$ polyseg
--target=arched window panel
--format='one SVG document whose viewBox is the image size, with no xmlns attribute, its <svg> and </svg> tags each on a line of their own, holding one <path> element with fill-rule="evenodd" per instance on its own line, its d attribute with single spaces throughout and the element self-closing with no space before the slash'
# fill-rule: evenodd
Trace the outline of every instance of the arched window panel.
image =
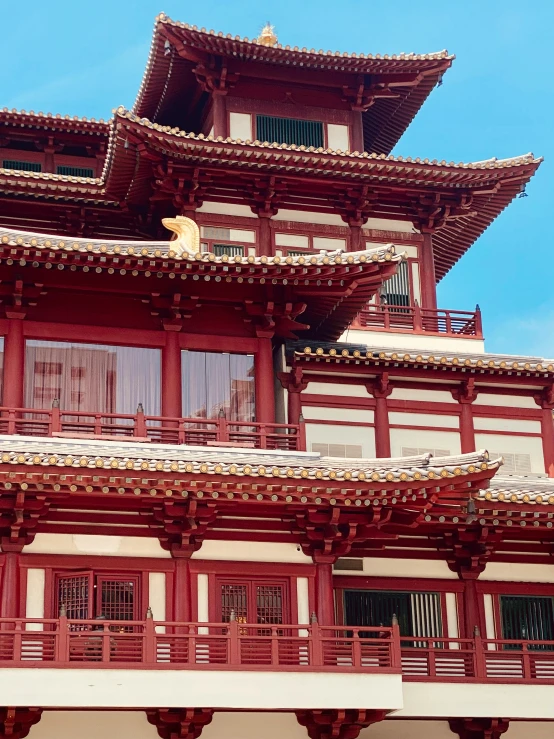
<svg viewBox="0 0 554 739">
<path fill-rule="evenodd" d="M 248 422 L 255 421 L 255 404 L 254 359 L 253 355 L 182 350 L 182 387 L 183 417 L 188 418 L 201 418 L 216 419 L 223 416 L 230 421 L 241 421 Z"/>
<path fill-rule="evenodd" d="M 79 343 L 27 340 L 26 345 L 25 386 L 25 408 L 48 409 L 56 401 L 62 411 L 79 411 L 103 413 L 135 414 L 140 402 L 148 415 L 161 415 L 161 351 L 157 349 Z"/>
</svg>

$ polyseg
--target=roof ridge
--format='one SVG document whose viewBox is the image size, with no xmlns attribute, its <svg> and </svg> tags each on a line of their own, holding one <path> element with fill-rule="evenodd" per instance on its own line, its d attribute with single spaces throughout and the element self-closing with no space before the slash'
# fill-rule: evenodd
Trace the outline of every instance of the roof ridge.
<svg viewBox="0 0 554 739">
<path fill-rule="evenodd" d="M 110 123 L 110 119 L 80 116 L 49 112 L 45 113 L 41 111 L 37 112 L 30 110 L 20 109 L 4 107 L 0 109 L 0 113 L 6 113 L 11 115 L 26 116 L 45 119 L 72 122 L 79 122 L 99 124 L 108 126 Z"/>
</svg>

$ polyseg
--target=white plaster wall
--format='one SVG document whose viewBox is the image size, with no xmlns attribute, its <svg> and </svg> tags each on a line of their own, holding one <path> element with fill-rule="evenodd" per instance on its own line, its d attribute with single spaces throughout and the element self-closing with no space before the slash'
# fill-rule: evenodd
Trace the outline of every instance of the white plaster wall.
<svg viewBox="0 0 554 739">
<path fill-rule="evenodd" d="M 399 429 L 390 428 L 391 451 L 392 457 L 401 456 L 403 447 L 412 447 L 448 450 L 451 455 L 461 454 L 460 435 L 451 431 L 438 431 Z M 477 448 L 480 448 L 478 443 Z"/>
<path fill-rule="evenodd" d="M 362 458 L 374 458 L 376 453 L 375 448 L 375 433 L 372 427 L 341 425 L 340 426 L 306 423 L 306 430 L 307 448 L 311 449 L 313 443 L 357 445 L 362 445 Z M 350 413 L 349 410 L 344 413 Z"/>
<path fill-rule="evenodd" d="M 503 395 L 497 395 L 479 391 L 476 401 L 474 402 L 474 406 L 484 405 L 505 407 L 524 408 L 538 410 L 538 407 L 533 398 L 525 396 Z"/>
<path fill-rule="evenodd" d="M 159 739 L 156 727 L 148 723 L 145 711 L 78 711 L 44 711 L 38 724 L 32 727 L 32 739 L 78 739 L 99 739 L 103 737 L 117 737 L 121 739 Z"/>
<path fill-rule="evenodd" d="M 539 438 L 475 433 L 476 449 L 485 449 L 495 452 L 505 453 L 528 454 L 530 457 L 531 471 L 534 473 L 545 473 L 542 444 L 542 440 Z"/>
<path fill-rule="evenodd" d="M 541 425 L 540 421 L 515 419 L 511 418 L 474 417 L 474 426 L 475 430 L 492 430 L 531 433 L 541 433 Z"/>
<path fill-rule="evenodd" d="M 239 241 L 247 243 L 255 243 L 256 239 L 256 233 L 254 230 L 234 229 L 230 229 L 229 240 L 234 241 Z"/>
<path fill-rule="evenodd" d="M 299 724 L 294 713 L 218 712 L 214 715 L 212 722 L 202 732 L 202 739 L 307 739 L 306 729 Z"/>
<path fill-rule="evenodd" d="M 313 237 L 313 245 L 314 249 L 319 250 L 333 251 L 338 249 L 342 250 L 346 250 L 346 239 L 337 238 L 317 237 Z"/>
<path fill-rule="evenodd" d="M 483 340 L 463 338 L 417 335 L 411 332 L 390 332 L 354 329 L 348 329 L 338 340 L 342 341 L 365 345 L 369 348 L 375 347 L 381 349 L 396 351 L 400 354 L 404 351 L 416 351 L 424 353 L 432 353 L 438 356 L 460 353 L 481 354 L 485 352 Z"/>
<path fill-rule="evenodd" d="M 288 233 L 275 233 L 275 242 L 276 246 L 307 248 L 309 247 L 309 240 L 308 236 Z"/>
<path fill-rule="evenodd" d="M 448 390 L 425 390 L 393 387 L 393 391 L 389 397 L 392 400 L 409 400 L 425 402 L 449 403 L 457 405 L 459 403 L 453 398 L 452 393 Z"/>
<path fill-rule="evenodd" d="M 287 209 L 280 209 L 277 214 L 273 217 L 272 221 L 291 221 L 300 223 L 323 224 L 334 225 L 344 227 L 345 223 L 339 215 L 330 213 L 321 213 L 304 211 Z"/>
<path fill-rule="evenodd" d="M 447 721 L 423 721 L 396 720 L 392 717 L 373 725 L 364 730 L 359 734 L 360 739 L 455 739 L 455 735 L 451 732 Z"/>
<path fill-rule="evenodd" d="M 257 216 L 254 215 L 250 207 L 246 205 L 242 205 L 216 202 L 204 202 L 202 206 L 196 210 L 197 212 L 210 213 L 225 215 L 233 215 L 252 218 L 257 220 Z"/>
<path fill-rule="evenodd" d="M 363 571 L 357 571 L 334 569 L 336 575 L 348 574 L 350 576 L 358 576 L 389 577 L 453 579 L 457 580 L 457 575 L 450 570 L 444 560 L 424 560 L 380 557 L 363 558 Z"/>
<path fill-rule="evenodd" d="M 364 385 L 355 385 L 334 383 L 314 382 L 310 381 L 304 393 L 309 394 L 322 395 L 328 398 L 339 396 L 342 397 L 355 397 L 368 399 L 370 396 Z"/>
<path fill-rule="evenodd" d="M 485 570 L 480 576 L 480 581 L 497 581 L 518 582 L 541 583 L 554 583 L 554 565 L 525 563 L 507 563 L 489 562 Z"/>
<path fill-rule="evenodd" d="M 205 574 L 197 574 L 197 602 L 198 622 L 209 622 L 209 587 L 208 576 Z"/>
<path fill-rule="evenodd" d="M 457 593 L 446 593 L 445 596 L 446 613 L 447 623 L 447 636 L 450 638 L 458 638 L 459 636 L 458 614 L 457 605 Z"/>
<path fill-rule="evenodd" d="M 236 561 L 290 563 L 298 563 L 302 564 L 311 563 L 311 559 L 298 550 L 296 544 L 289 543 L 206 540 L 199 551 L 192 555 L 192 559 L 205 560 Z"/>
<path fill-rule="evenodd" d="M 234 139 L 241 139 L 242 141 L 253 140 L 252 127 L 252 118 L 251 114 L 246 113 L 230 112 L 230 137 Z"/>
<path fill-rule="evenodd" d="M 166 574 L 158 572 L 150 572 L 148 576 L 149 578 L 149 605 L 152 610 L 154 620 L 163 621 L 166 619 Z"/>
<path fill-rule="evenodd" d="M 389 412 L 389 421 L 390 425 L 426 426 L 459 430 L 459 416 L 435 415 L 422 413 L 400 412 Z"/>
<path fill-rule="evenodd" d="M 394 231 L 406 233 L 419 233 L 419 232 L 410 221 L 402 221 L 390 219 L 370 218 L 364 226 L 364 229 L 372 229 L 388 231 Z"/>
<path fill-rule="evenodd" d="M 25 547 L 25 553 L 38 553 L 76 555 L 102 555 L 106 556 L 170 558 L 170 553 L 163 550 L 157 538 L 106 536 L 75 534 L 50 534 L 38 533 L 32 544 Z"/>
<path fill-rule="evenodd" d="M 413 297 L 421 306 L 421 291 L 420 270 L 418 262 L 415 261 L 411 263 L 412 273 L 412 277 Z"/>
<path fill-rule="evenodd" d="M 373 410 L 336 408 L 328 407 L 307 406 L 303 408 L 303 416 L 307 420 L 347 421 L 351 423 L 373 423 L 374 414 Z"/>
<path fill-rule="evenodd" d="M 491 594 L 484 594 L 483 599 L 485 619 L 486 631 L 486 639 L 496 639 L 495 621 L 494 614 L 493 599 Z"/>
<path fill-rule="evenodd" d="M 45 581 L 45 570 L 37 568 L 28 568 L 27 573 L 26 602 L 26 618 L 44 618 Z M 40 624 L 30 624 L 31 629 L 42 630 L 43 626 Z"/>
<path fill-rule="evenodd" d="M 327 124 L 327 148 L 337 151 L 350 151 L 349 132 L 349 126 L 342 124 Z"/>
<path fill-rule="evenodd" d="M 298 577 L 296 580 L 297 598 L 298 610 L 298 624 L 308 624 L 310 621 L 309 594 L 309 580 L 305 577 Z"/>
</svg>

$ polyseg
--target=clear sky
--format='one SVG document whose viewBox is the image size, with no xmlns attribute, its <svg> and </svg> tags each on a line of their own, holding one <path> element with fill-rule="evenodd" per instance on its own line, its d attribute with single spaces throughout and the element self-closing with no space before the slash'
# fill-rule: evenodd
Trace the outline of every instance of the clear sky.
<svg viewBox="0 0 554 739">
<path fill-rule="evenodd" d="M 478 302 L 482 309 L 488 351 L 554 356 L 553 222 L 554 218 L 554 0 L 281 0 L 278 4 L 261 0 L 214 0 L 192 3 L 162 0 L 95 0 L 88 2 L 45 0 L 0 1 L 3 32 L 0 68 L 0 107 L 108 118 L 114 106 L 132 106 L 147 59 L 154 19 L 163 9 L 171 18 L 218 31 L 254 38 L 268 19 L 275 25 L 280 43 L 302 47 L 368 53 L 431 52 L 446 48 L 457 57 L 442 86 L 434 91 L 396 148 L 395 154 L 456 162 L 509 157 L 532 151 L 546 159 L 527 188 L 528 197 L 516 199 L 439 285 L 439 308 L 472 309 Z"/>
</svg>

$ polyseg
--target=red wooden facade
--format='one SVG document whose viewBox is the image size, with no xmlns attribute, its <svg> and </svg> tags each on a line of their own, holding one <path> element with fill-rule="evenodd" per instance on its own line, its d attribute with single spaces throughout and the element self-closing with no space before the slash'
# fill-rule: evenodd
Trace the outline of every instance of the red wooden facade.
<svg viewBox="0 0 554 739">
<path fill-rule="evenodd" d="M 118 109 L 110 122 L 1 110 L 0 115 L 0 331 L 3 359 L 0 416 L 0 667 L 347 673 L 394 675 L 408 682 L 553 684 L 554 592 L 550 584 L 483 580 L 487 566 L 551 564 L 554 493 L 554 363 L 536 358 L 484 355 L 481 312 L 437 309 L 436 284 L 527 183 L 541 162 L 530 155 L 502 161 L 459 164 L 391 156 L 390 151 L 453 60 L 447 55 L 351 56 L 284 48 L 269 33 L 253 43 L 193 28 L 158 17 L 149 60 L 133 111 Z M 307 706 L 296 715 L 311 737 L 354 739 L 392 706 L 344 708 L 340 694 L 327 711 Z M 147 714 L 161 736 L 198 737 L 215 708 L 183 706 L 173 712 L 153 706 Z M 492 444 L 538 444 L 542 478 L 503 477 L 501 453 L 479 451 L 487 434 Z M 301 132 L 314 122 L 322 144 L 262 140 L 257 135 L 265 119 L 294 120 Z M 491 736 L 507 727 L 496 717 L 472 719 L 471 706 L 465 716 L 451 716 L 451 728 L 462 736 Z M 6 708 L 0 716 L 0 734 L 26 736 L 41 709 Z M 162 219 L 183 216 L 195 225 L 199 245 L 189 251 L 163 229 Z M 393 560 L 445 567 L 441 575 L 374 574 Z M 75 540 L 95 536 L 130 542 L 128 551 L 80 551 Z M 426 448 L 424 433 L 453 434 L 460 449 Z M 400 432 L 412 433 L 411 452 L 393 453 Z M 348 452 L 352 432 L 376 454 Z M 364 345 L 339 341 L 346 330 L 364 332 Z M 374 331 L 394 337 L 395 349 L 375 346 Z M 416 338 L 437 350 L 412 349 Z M 329 433 L 321 443 L 311 434 L 319 428 Z M 37 581 L 43 597 L 33 601 Z"/>
</svg>

